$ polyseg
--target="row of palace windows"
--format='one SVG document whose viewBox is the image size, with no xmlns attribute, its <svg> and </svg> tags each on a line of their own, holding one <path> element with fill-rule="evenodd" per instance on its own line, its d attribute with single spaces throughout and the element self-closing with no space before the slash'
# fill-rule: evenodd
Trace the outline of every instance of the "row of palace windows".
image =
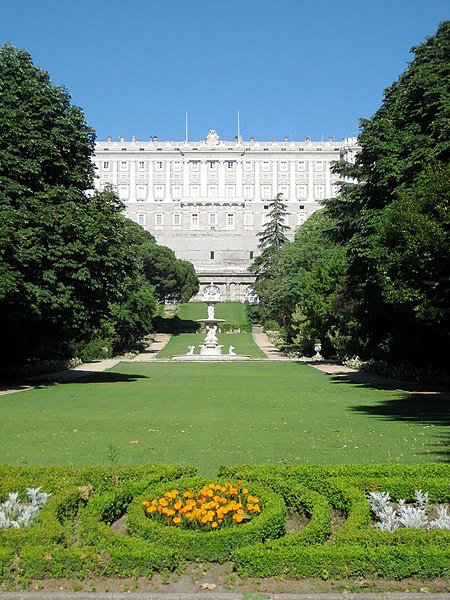
<svg viewBox="0 0 450 600">
<path fill-rule="evenodd" d="M 278 193 L 282 193 L 285 199 L 289 199 L 290 195 L 290 186 L 287 184 L 277 186 L 277 191 L 274 191 L 274 186 L 267 184 L 260 185 L 260 198 L 263 200 L 270 200 Z M 139 183 L 136 187 L 136 201 L 145 201 L 148 197 L 148 185 Z M 155 200 L 164 200 L 166 196 L 166 186 L 162 184 L 153 185 L 153 196 Z M 170 196 L 173 201 L 180 201 L 183 197 L 183 185 L 171 185 Z M 130 186 L 127 184 L 119 184 L 117 187 L 119 196 L 121 200 L 126 201 L 130 200 Z M 324 184 L 315 184 L 313 188 L 314 200 L 321 200 L 325 198 L 326 189 Z M 306 183 L 296 185 L 296 198 L 299 200 L 306 200 L 308 192 L 308 185 Z M 249 201 L 253 200 L 255 196 L 255 185 L 243 185 L 243 196 L 244 200 Z M 199 184 L 191 184 L 189 187 L 189 199 L 197 199 L 201 197 L 201 188 Z M 207 199 L 214 199 L 219 197 L 219 187 L 213 184 L 207 185 Z M 236 198 L 236 186 L 233 184 L 225 184 L 225 198 Z M 332 185 L 332 191 L 333 196 L 337 195 L 338 189 L 336 185 Z M 104 188 L 110 184 L 104 184 Z"/>
<path fill-rule="evenodd" d="M 289 171 L 289 166 L 294 161 L 266 161 L 258 161 L 262 171 L 270 171 L 276 164 L 279 171 Z M 137 166 L 138 170 L 145 171 L 149 163 L 152 162 L 156 171 L 164 171 L 166 162 L 165 161 L 137 161 Z M 253 172 L 256 165 L 255 161 L 242 161 L 244 171 Z M 182 161 L 168 161 L 167 164 L 169 164 L 172 171 L 182 171 Z M 218 171 L 219 161 L 215 160 L 206 160 L 207 168 L 211 171 Z M 325 161 L 321 160 L 312 161 L 315 171 L 323 171 L 325 167 Z M 200 167 L 201 161 L 197 160 L 193 160 L 188 162 L 191 171 L 199 171 Z M 224 161 L 227 171 L 234 171 L 238 162 L 233 160 Z M 298 170 L 303 171 L 307 170 L 308 161 L 295 161 Z M 103 171 L 111 170 L 112 162 L 105 160 L 99 163 Z M 130 161 L 118 161 L 120 171 L 128 171 L 130 163 Z"/>
<path fill-rule="evenodd" d="M 200 229 L 202 225 L 210 230 L 215 230 L 218 226 L 218 213 L 207 213 L 206 220 L 198 213 L 194 212 L 189 214 L 189 223 L 190 229 Z M 153 224 L 155 228 L 164 228 L 165 217 L 171 217 L 171 225 L 175 228 L 182 227 L 183 223 L 183 214 L 176 212 L 169 215 L 162 213 L 153 213 Z M 224 225 L 225 229 L 236 229 L 236 214 L 229 212 L 225 214 Z M 251 229 L 254 225 L 254 213 L 243 213 L 243 223 L 244 229 Z M 148 219 L 149 215 L 145 213 L 136 213 L 136 222 L 141 226 L 150 225 Z M 307 217 L 307 213 L 297 213 L 297 225 L 304 223 Z M 262 226 L 269 222 L 270 218 L 268 213 L 261 213 L 261 222 Z M 287 215 L 284 220 L 284 224 L 289 225 L 289 220 Z"/>
</svg>

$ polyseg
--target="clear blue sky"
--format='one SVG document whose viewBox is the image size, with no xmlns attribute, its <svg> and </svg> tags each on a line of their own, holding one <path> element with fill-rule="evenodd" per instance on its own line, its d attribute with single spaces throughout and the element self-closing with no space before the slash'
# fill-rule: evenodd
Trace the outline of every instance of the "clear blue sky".
<svg viewBox="0 0 450 600">
<path fill-rule="evenodd" d="M 332 135 L 337 139 L 358 134 L 359 118 L 369 118 L 381 104 L 383 92 L 405 69 L 412 57 L 409 50 L 435 33 L 439 22 L 450 18 L 450 0 L 1 0 L 0 40 L 29 51 L 36 65 L 50 72 L 53 83 L 67 87 L 75 104 L 83 108 L 88 122 L 97 132 L 98 139 L 136 136 L 144 141 L 151 135 L 158 135 L 160 140 L 181 140 L 185 134 L 185 110 L 189 111 L 189 138 L 195 140 L 204 139 L 209 129 L 216 129 L 222 139 L 233 139 L 237 131 L 237 110 L 241 112 L 241 133 L 246 140 L 252 135 L 259 140 L 290 138 L 300 140 L 306 135 L 316 140 Z"/>
</svg>

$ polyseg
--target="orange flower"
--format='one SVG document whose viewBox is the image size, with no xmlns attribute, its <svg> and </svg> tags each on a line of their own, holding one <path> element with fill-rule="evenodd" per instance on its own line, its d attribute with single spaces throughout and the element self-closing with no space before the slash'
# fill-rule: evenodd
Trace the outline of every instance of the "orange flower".
<svg viewBox="0 0 450 600">
<path fill-rule="evenodd" d="M 211 526 L 214 530 L 215 529 L 218 527 L 218 523 L 215 521 L 214 520 L 211 524 Z"/>
</svg>

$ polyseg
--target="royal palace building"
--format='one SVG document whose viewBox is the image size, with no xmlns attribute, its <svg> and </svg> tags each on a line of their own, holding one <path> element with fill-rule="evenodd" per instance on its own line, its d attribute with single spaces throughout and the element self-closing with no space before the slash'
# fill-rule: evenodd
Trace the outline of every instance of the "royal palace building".
<svg viewBox="0 0 450 600">
<path fill-rule="evenodd" d="M 137 139 L 97 142 L 94 160 L 97 171 L 96 187 L 101 190 L 112 185 L 125 205 L 125 215 L 153 234 L 158 243 L 172 248 L 177 257 L 193 262 L 203 288 L 213 281 L 219 288 L 225 300 L 243 300 L 247 298 L 255 276 L 247 270 L 258 252 L 258 234 L 267 222 L 270 200 L 280 193 L 288 209 L 288 236 L 292 238 L 298 228 L 320 205 L 320 201 L 338 194 L 337 176 L 331 172 L 331 162 L 342 160 L 352 162 L 359 149 L 356 137 L 337 142 L 330 138 L 326 141 L 289 141 L 287 137 L 282 141 L 243 141 L 238 135 L 234 141 L 221 141 L 213 129 L 203 141 L 159 141 L 155 136 L 144 142 Z"/>
</svg>

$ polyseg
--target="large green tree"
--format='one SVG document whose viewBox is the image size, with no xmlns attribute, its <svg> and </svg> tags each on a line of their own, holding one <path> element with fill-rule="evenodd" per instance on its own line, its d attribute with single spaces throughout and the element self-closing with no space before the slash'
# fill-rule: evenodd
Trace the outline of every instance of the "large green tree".
<svg viewBox="0 0 450 600">
<path fill-rule="evenodd" d="M 311 353 L 315 342 L 320 340 L 327 355 L 335 351 L 334 345 L 340 330 L 339 314 L 335 308 L 335 303 L 345 285 L 346 262 L 345 251 L 339 244 L 335 244 L 330 237 L 330 232 L 336 224 L 322 209 L 313 214 L 296 233 L 293 242 L 285 245 L 272 259 L 260 292 L 261 308 L 263 319 L 275 319 L 284 329 L 288 343 L 295 345 L 305 354 Z"/>
<path fill-rule="evenodd" d="M 336 172 L 356 178 L 357 184 L 344 184 L 341 195 L 327 202 L 327 211 L 337 220 L 336 239 L 347 246 L 349 263 L 346 294 L 354 308 L 353 329 L 348 331 L 354 350 L 363 355 L 397 361 L 444 366 L 444 357 L 450 350 L 449 266 L 450 262 L 448 165 L 450 158 L 450 21 L 440 25 L 436 34 L 414 49 L 415 56 L 406 71 L 385 93 L 383 104 L 371 119 L 362 121 L 362 129 L 359 141 L 362 148 L 355 165 L 337 164 Z"/>
<path fill-rule="evenodd" d="M 125 244 L 126 224 L 121 212 L 123 207 L 112 192 L 92 194 L 94 174 L 91 158 L 94 147 L 94 131 L 86 124 L 82 111 L 70 103 L 70 97 L 66 90 L 51 84 L 48 74 L 35 67 L 28 52 L 4 45 L 0 51 L 0 204 L 0 329 L 2 333 L 1 358 L 3 362 L 20 363 L 30 358 L 67 356 L 71 350 L 105 329 L 114 330 L 112 307 L 124 305 L 136 274 L 136 260 Z M 147 287 L 147 297 L 152 291 Z"/>
</svg>

